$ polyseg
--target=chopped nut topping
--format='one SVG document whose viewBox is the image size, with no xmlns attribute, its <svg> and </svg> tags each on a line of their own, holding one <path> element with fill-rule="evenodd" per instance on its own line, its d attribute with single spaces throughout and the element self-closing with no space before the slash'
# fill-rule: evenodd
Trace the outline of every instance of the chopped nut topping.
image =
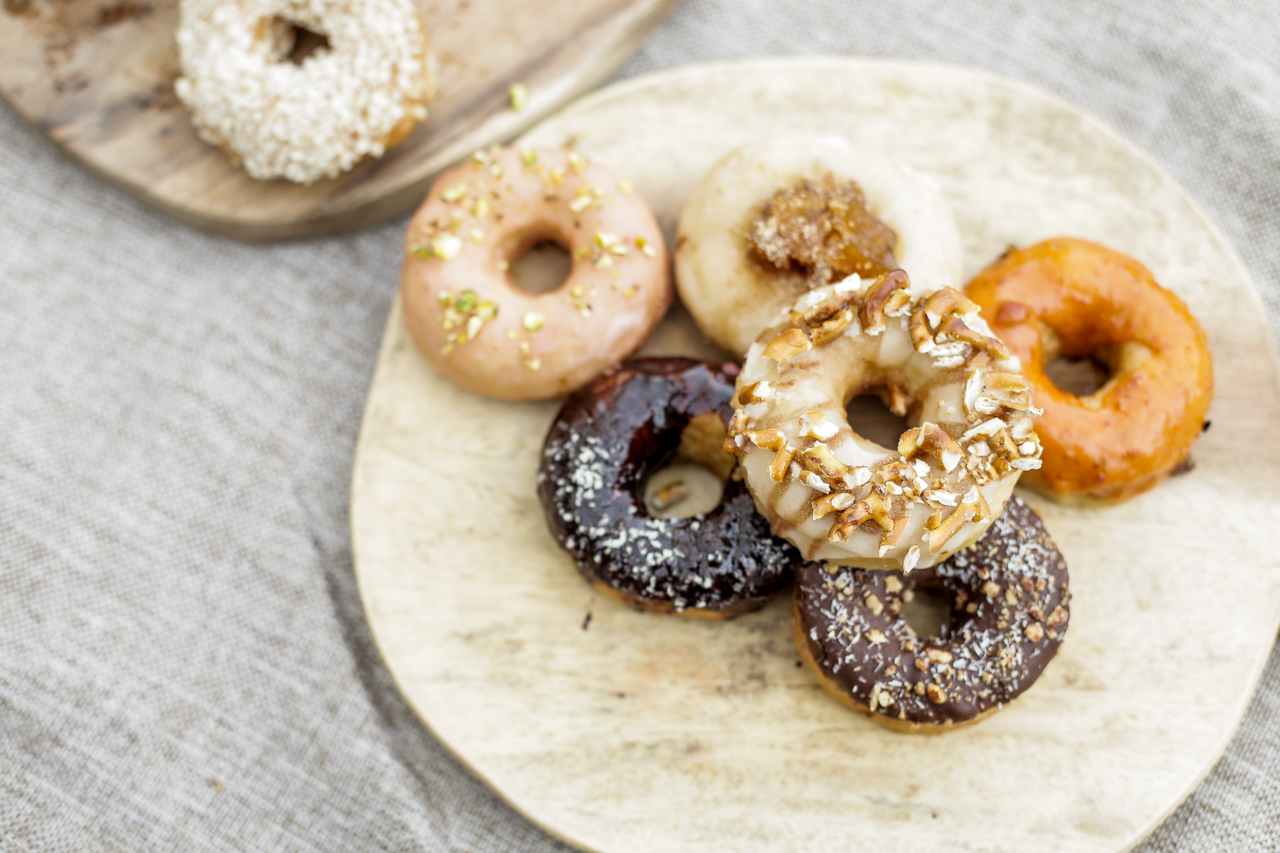
<svg viewBox="0 0 1280 853">
<path fill-rule="evenodd" d="M 441 197 L 443 201 L 452 203 L 460 200 L 468 194 L 468 186 L 464 184 L 457 184 L 447 188 L 442 192 Z"/>
<path fill-rule="evenodd" d="M 781 363 L 800 353 L 812 348 L 808 338 L 802 330 L 796 328 L 792 328 L 781 334 L 764 349 L 763 356 Z"/>
<path fill-rule="evenodd" d="M 521 111 L 526 107 L 528 99 L 528 90 L 524 83 L 515 83 L 510 86 L 508 92 L 510 106 L 513 111 Z"/>
<path fill-rule="evenodd" d="M 937 705 L 947 701 L 947 694 L 938 684 L 930 683 L 925 686 L 925 692 L 929 700 Z"/>
<path fill-rule="evenodd" d="M 864 600 L 866 607 L 875 615 L 880 615 L 884 609 L 884 605 L 877 596 L 872 593 L 868 593 Z"/>
<path fill-rule="evenodd" d="M 976 506 L 971 503 L 963 503 L 955 510 L 935 529 L 931 533 L 929 539 L 929 549 L 931 554 L 937 554 L 951 538 L 967 523 L 973 519 L 976 513 Z"/>
<path fill-rule="evenodd" d="M 1032 622 L 1026 626 L 1024 633 L 1027 639 L 1033 642 L 1039 642 L 1044 636 L 1044 627 L 1038 622 Z"/>
<path fill-rule="evenodd" d="M 817 441 L 813 446 L 801 452 L 799 461 L 807 470 L 826 478 L 833 479 L 841 478 L 850 469 L 837 459 L 826 444 Z"/>
<path fill-rule="evenodd" d="M 909 280 L 906 273 L 901 270 L 894 270 L 883 275 L 871 285 L 861 306 L 860 317 L 863 330 L 870 334 L 876 334 L 885 328 L 884 318 L 910 302 Z"/>
<path fill-rule="evenodd" d="M 834 512 L 841 511 L 851 506 L 855 497 L 849 492 L 834 492 L 814 499 L 811 514 L 814 521 Z"/>
<path fill-rule="evenodd" d="M 878 555 L 882 558 L 900 542 L 905 532 L 910 520 L 908 516 L 904 515 L 893 520 L 893 528 L 882 533 Z M 904 571 L 911 570 L 904 565 Z"/>
<path fill-rule="evenodd" d="M 748 430 L 744 433 L 749 441 L 763 449 L 776 451 L 785 448 L 787 444 L 785 436 L 773 428 L 764 430 Z"/>
</svg>

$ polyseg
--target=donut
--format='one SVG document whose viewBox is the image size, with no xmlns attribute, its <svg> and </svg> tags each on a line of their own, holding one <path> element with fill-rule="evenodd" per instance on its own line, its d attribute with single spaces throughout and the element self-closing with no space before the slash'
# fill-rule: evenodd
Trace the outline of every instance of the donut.
<svg viewBox="0 0 1280 853">
<path fill-rule="evenodd" d="M 477 152 L 469 162 L 441 175 L 408 226 L 400 290 L 407 328 L 422 354 L 445 376 L 467 389 L 503 399 L 532 400 L 553 398 L 576 390 L 638 348 L 662 319 L 672 298 L 666 246 L 654 215 L 629 184 L 574 151 L 504 149 Z M 510 264 L 538 242 L 554 241 L 570 252 L 573 267 L 566 281 L 552 293 L 536 294 L 521 290 L 509 272 Z"/>
<path fill-rule="evenodd" d="M 938 733 L 978 721 L 998 710 L 1031 686 L 1057 651 L 1068 627 L 1070 594 L 1066 564 L 1035 511 L 1015 495 L 1000 517 L 976 544 L 932 568 L 904 576 L 895 572 L 859 570 L 827 564 L 806 564 L 797 575 L 793 626 L 797 649 L 825 689 L 844 704 L 893 729 L 905 732 Z M 937 593 L 954 604 L 939 637 L 919 638 L 902 615 L 903 605 L 924 589 Z"/>
<path fill-rule="evenodd" d="M 551 426 L 543 448 L 537 478 L 539 494 L 551 532 L 592 586 L 610 597 L 644 610 L 721 619 L 759 608 L 770 595 L 788 583 L 801 561 L 795 549 L 772 535 L 741 480 L 727 479 L 719 504 L 708 512 L 687 517 L 656 517 L 646 507 L 642 494 L 648 477 L 675 457 L 690 459 L 727 475 L 735 459 L 721 449 L 737 367 L 677 358 L 633 360 L 569 397 Z"/>
<path fill-rule="evenodd" d="M 367 156 L 378 157 L 405 138 L 416 124 L 426 118 L 426 106 L 437 86 L 427 38 L 411 0 L 182 0 L 177 37 L 181 69 L 174 91 L 189 111 L 200 138 L 220 148 L 255 179 L 285 178 L 302 184 L 339 175 Z M 288 60 L 298 26 L 325 37 L 329 44 L 296 64 Z"/>
<path fill-rule="evenodd" d="M 961 285 L 961 250 L 957 228 L 941 192 L 930 179 L 906 166 L 857 148 L 839 135 L 785 136 L 737 148 L 715 165 L 692 190 L 680 214 L 675 253 L 677 285 L 681 297 L 700 329 L 719 346 L 740 357 L 760 333 L 804 292 L 856 274 L 869 279 L 899 266 L 908 271 L 919 293 Z"/>
<path fill-rule="evenodd" d="M 1093 242 L 1070 238 L 1058 238 L 1010 252 L 971 281 L 965 290 L 995 333 L 1021 361 L 1033 396 L 1044 412 L 1035 426 L 1043 446 L 1042 467 L 1028 476 L 1028 483 L 1058 501 L 1080 504 L 1121 502 L 1152 488 L 1180 466 L 1203 428 L 1213 389 L 1212 363 L 1207 337 L 1182 300 L 1156 283 L 1151 273 L 1138 261 Z M 1058 388 L 1046 375 L 1044 366 L 1060 354 L 1075 358 L 1091 358 L 1107 364 L 1111 377 L 1094 393 L 1080 397 Z"/>
<path fill-rule="evenodd" d="M 913 298 L 905 271 L 896 270 L 869 281 L 856 276 L 802 295 L 783 321 L 764 331 L 750 349 L 736 385 L 735 409 L 725 447 L 739 454 L 748 487 L 776 533 L 794 544 L 805 558 L 866 568 L 911 570 L 931 566 L 976 540 L 999 513 L 1021 473 L 1038 467 L 1040 447 L 1031 422 L 1036 413 L 1014 357 L 992 336 L 971 302 L 950 287 Z M 890 450 L 853 433 L 844 410 L 850 398 L 874 393 L 910 426 Z"/>
</svg>

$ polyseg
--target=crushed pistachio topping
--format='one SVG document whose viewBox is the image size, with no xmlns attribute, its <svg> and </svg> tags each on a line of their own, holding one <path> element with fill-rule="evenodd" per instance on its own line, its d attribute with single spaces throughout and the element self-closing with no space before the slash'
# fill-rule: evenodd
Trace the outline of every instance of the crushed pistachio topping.
<svg viewBox="0 0 1280 853">
<path fill-rule="evenodd" d="M 414 254 L 425 257 L 436 257 L 446 261 L 455 258 L 460 252 L 462 248 L 462 241 L 453 234 L 445 233 L 434 236 L 426 246 L 420 246 L 413 249 Z"/>
<path fill-rule="evenodd" d="M 618 182 L 617 187 L 620 194 L 624 196 L 628 196 L 632 195 L 634 191 L 634 187 L 631 181 L 623 179 Z"/>
<path fill-rule="evenodd" d="M 568 163 L 571 170 L 576 174 L 580 174 L 586 169 L 589 164 L 589 160 L 577 151 L 570 151 L 568 155 Z"/>
<path fill-rule="evenodd" d="M 522 322 L 523 327 L 529 331 L 537 331 L 544 327 L 545 322 L 545 318 L 540 314 L 530 311 L 524 315 Z"/>
<path fill-rule="evenodd" d="M 443 201 L 451 203 L 459 201 L 467 195 L 469 188 L 464 184 L 457 184 L 447 188 L 442 192 L 441 197 Z"/>
<path fill-rule="evenodd" d="M 1041 412 L 1031 405 L 1028 387 L 1015 361 L 999 341 L 972 329 L 979 308 L 956 291 L 946 289 L 913 300 L 906 274 L 897 269 L 868 282 L 856 276 L 801 296 L 755 358 L 774 361 L 778 381 L 747 381 L 752 372 L 744 368 L 724 449 L 744 457 L 756 447 L 775 453 L 769 472 L 776 483 L 793 479 L 808 487 L 812 520 L 832 517 L 827 540 L 844 543 L 856 529 L 879 532 L 881 558 L 901 544 L 912 506 L 924 505 L 935 511 L 926 522 L 928 552 L 937 554 L 970 522 L 984 522 L 993 517 L 980 488 L 1013 472 L 1038 469 L 1041 448 L 1030 421 Z M 915 351 L 932 358 L 933 366 L 963 388 L 964 412 L 956 412 L 956 420 L 938 424 L 926 422 L 903 433 L 895 453 L 869 468 L 846 465 L 836 455 L 842 429 L 818 411 L 798 411 L 793 422 L 780 423 L 768 413 L 775 403 L 773 389 L 790 383 L 789 372 L 813 370 L 812 352 L 843 336 L 876 336 L 888 330 L 890 321 L 909 333 Z M 887 393 L 904 414 L 910 406 L 907 391 L 895 387 Z M 903 557 L 903 569 L 908 571 L 920 562 L 920 549 L 912 545 Z"/>
<path fill-rule="evenodd" d="M 515 111 L 521 111 L 527 106 L 528 98 L 528 89 L 526 85 L 522 83 L 514 83 L 509 88 L 508 93 L 511 109 Z"/>
<path fill-rule="evenodd" d="M 522 162 L 527 167 L 532 166 L 538 162 L 538 156 L 536 151 L 532 149 L 523 149 L 521 153 Z"/>
<path fill-rule="evenodd" d="M 448 291 L 442 292 L 438 298 L 442 308 L 441 321 L 441 329 L 448 333 L 442 354 L 447 356 L 458 346 L 475 339 L 482 331 L 486 323 L 497 317 L 499 309 L 498 303 L 490 300 L 482 300 L 474 290 L 467 289 L 456 295 Z"/>
<path fill-rule="evenodd" d="M 588 318 L 592 316 L 592 309 L 590 299 L 594 296 L 595 292 L 594 288 L 589 289 L 583 285 L 576 285 L 570 289 L 568 294 L 565 299 L 566 303 L 575 309 L 583 318 Z"/>
</svg>

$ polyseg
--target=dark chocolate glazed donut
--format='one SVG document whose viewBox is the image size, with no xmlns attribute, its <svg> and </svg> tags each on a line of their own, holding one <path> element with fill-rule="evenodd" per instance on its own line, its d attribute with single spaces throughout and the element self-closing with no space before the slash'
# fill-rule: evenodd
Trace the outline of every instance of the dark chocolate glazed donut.
<svg viewBox="0 0 1280 853">
<path fill-rule="evenodd" d="M 652 516 L 643 503 L 646 478 L 673 458 L 690 423 L 703 427 L 703 445 L 731 464 L 733 458 L 718 449 L 729 417 L 737 367 L 679 358 L 630 361 L 568 398 L 552 425 L 544 445 L 538 476 L 539 494 L 551 531 L 588 580 L 605 592 L 646 610 L 723 618 L 756 609 L 791 579 L 802 560 L 795 548 L 773 536 L 743 483 L 731 478 L 725 482 L 721 503 L 708 513 L 682 518 Z"/>
<path fill-rule="evenodd" d="M 1017 497 L 1012 497 L 1001 516 L 976 543 L 933 568 L 903 574 L 891 571 L 867 571 L 810 563 L 799 573 L 795 602 L 795 636 L 800 654 L 815 670 L 823 686 L 845 704 L 896 730 L 934 732 L 976 721 L 1014 699 L 1034 682 L 1057 651 L 1067 628 L 1070 597 L 1066 564 L 1035 511 Z M 937 638 L 918 639 L 901 616 L 902 603 L 923 587 L 943 594 L 953 602 L 950 619 Z"/>
</svg>

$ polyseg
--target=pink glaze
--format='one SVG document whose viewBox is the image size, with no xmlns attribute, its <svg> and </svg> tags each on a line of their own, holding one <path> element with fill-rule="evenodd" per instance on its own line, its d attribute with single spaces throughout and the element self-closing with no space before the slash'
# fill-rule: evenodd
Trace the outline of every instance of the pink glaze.
<svg viewBox="0 0 1280 853">
<path fill-rule="evenodd" d="M 672 299 L 668 252 L 653 213 L 625 182 L 578 154 L 563 150 L 493 149 L 440 176 L 407 229 L 401 290 L 406 326 L 422 354 L 444 375 L 469 390 L 503 399 L 532 400 L 557 397 L 576 390 L 638 348 L 661 320 Z M 546 240 L 561 244 L 572 256 L 572 270 L 563 285 L 553 292 L 537 295 L 518 288 L 508 267 L 535 243 Z"/>
</svg>

